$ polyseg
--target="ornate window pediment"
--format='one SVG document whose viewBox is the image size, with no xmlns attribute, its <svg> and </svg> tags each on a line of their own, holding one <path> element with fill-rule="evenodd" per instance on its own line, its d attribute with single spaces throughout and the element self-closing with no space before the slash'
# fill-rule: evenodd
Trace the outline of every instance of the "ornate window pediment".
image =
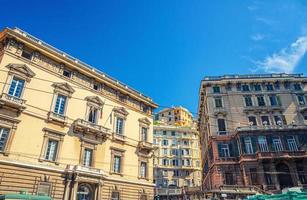
<svg viewBox="0 0 307 200">
<path fill-rule="evenodd" d="M 127 116 L 129 114 L 127 110 L 123 107 L 114 107 L 113 110 L 114 112 L 120 114 L 124 116 Z"/>
<path fill-rule="evenodd" d="M 149 126 L 151 123 L 150 119 L 149 121 L 148 118 L 144 117 L 145 118 L 140 118 L 138 121 L 142 124 Z"/>
<path fill-rule="evenodd" d="M 10 64 L 6 66 L 9 70 L 9 73 L 12 74 L 18 75 L 22 77 L 23 78 L 24 78 L 28 81 L 36 75 L 27 65 L 23 64 L 17 64 L 11 63 L 13 64 Z"/>
<path fill-rule="evenodd" d="M 100 107 L 101 107 L 105 104 L 104 103 L 98 96 L 89 96 L 85 98 L 86 101 L 87 99 L 87 101 L 96 105 Z"/>
<path fill-rule="evenodd" d="M 55 93 L 59 93 L 57 92 L 63 93 L 69 96 L 69 97 L 76 91 L 67 83 L 55 83 L 51 85 L 55 88 Z"/>
</svg>

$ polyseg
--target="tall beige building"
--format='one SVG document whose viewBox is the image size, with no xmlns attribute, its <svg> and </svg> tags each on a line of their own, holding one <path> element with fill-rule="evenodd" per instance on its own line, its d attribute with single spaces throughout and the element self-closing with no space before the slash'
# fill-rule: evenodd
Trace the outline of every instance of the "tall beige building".
<svg viewBox="0 0 307 200">
<path fill-rule="evenodd" d="M 154 145 L 155 149 L 154 158 L 154 180 L 157 188 L 156 191 L 156 197 L 160 199 L 182 199 L 186 197 L 190 199 L 201 199 L 201 192 L 200 188 L 201 184 L 201 176 L 200 155 L 199 134 L 194 125 L 195 124 L 192 119 L 192 114 L 187 109 L 180 107 L 173 107 L 175 108 L 165 109 L 156 114 L 157 121 L 155 121 L 154 128 Z"/>
<path fill-rule="evenodd" d="M 91 200 L 110 199 L 114 200 L 123 199 L 153 199 L 154 188 L 153 179 L 152 137 L 153 127 L 152 112 L 157 106 L 150 98 L 101 72 L 19 29 L 12 29 L 6 28 L 0 34 L 0 179 L 0 194 L 13 193 L 25 190 L 31 194 L 44 194 L 60 200 L 69 200 L 82 199 Z"/>
<path fill-rule="evenodd" d="M 242 198 L 257 193 L 279 193 L 282 189 L 290 187 L 302 187 L 307 188 L 307 109 L 307 78 L 301 74 L 285 74 L 230 75 L 211 77 L 206 77 L 202 80 L 199 93 L 199 129 L 201 134 L 203 170 L 204 174 L 203 183 L 204 191 L 209 195 L 219 198 L 227 195 L 228 199 Z"/>
</svg>

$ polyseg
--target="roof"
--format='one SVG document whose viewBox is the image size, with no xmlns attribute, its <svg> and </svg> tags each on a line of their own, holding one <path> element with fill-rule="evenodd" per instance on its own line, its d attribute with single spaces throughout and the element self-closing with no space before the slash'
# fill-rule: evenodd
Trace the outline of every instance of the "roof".
<svg viewBox="0 0 307 200">
<path fill-rule="evenodd" d="M 158 105 L 155 103 L 153 101 L 150 97 L 143 94 L 131 87 L 108 75 L 96 68 L 62 51 L 43 41 L 30 34 L 23 30 L 16 27 L 12 29 L 10 28 L 5 28 L 5 31 L 14 35 L 25 38 L 30 41 L 36 45 L 44 48 L 60 57 L 69 61 L 70 62 L 75 63 L 75 65 L 82 66 L 80 67 L 85 68 L 93 73 L 94 73 L 103 79 L 105 79 L 109 81 L 113 84 L 120 87 L 121 89 L 126 90 L 132 94 L 133 94 L 141 99 L 145 102 L 146 102 L 152 105 L 151 106 L 156 108 Z"/>
<path fill-rule="evenodd" d="M 254 79 L 273 78 L 306 78 L 303 73 L 296 74 L 278 73 L 272 73 L 268 74 L 250 74 L 242 75 L 234 74 L 218 76 L 205 76 L 202 81 L 218 81 L 222 80 L 239 79 Z"/>
</svg>

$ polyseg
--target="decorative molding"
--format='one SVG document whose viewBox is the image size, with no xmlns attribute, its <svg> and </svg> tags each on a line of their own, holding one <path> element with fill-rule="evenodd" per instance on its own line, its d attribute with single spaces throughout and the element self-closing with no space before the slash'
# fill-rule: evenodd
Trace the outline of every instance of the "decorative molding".
<svg viewBox="0 0 307 200">
<path fill-rule="evenodd" d="M 129 114 L 125 108 L 123 107 L 114 107 L 113 110 L 113 112 L 117 113 L 115 114 L 120 114 L 124 116 L 127 116 Z"/>
<path fill-rule="evenodd" d="M 139 122 L 148 126 L 152 123 L 151 122 L 148 118 L 144 117 L 145 118 L 141 118 L 138 120 Z"/>
<path fill-rule="evenodd" d="M 9 64 L 5 67 L 9 69 L 9 74 L 19 75 L 20 76 L 24 78 L 29 82 L 31 79 L 32 78 L 36 75 L 26 64 L 20 64 L 13 63 Z"/>
<path fill-rule="evenodd" d="M 68 83 L 67 83 L 53 83 L 52 85 L 55 89 L 55 93 L 61 92 L 67 94 L 70 98 L 71 96 L 75 91 Z"/>
<path fill-rule="evenodd" d="M 85 98 L 85 100 L 91 103 L 93 103 L 98 106 L 101 107 L 105 104 L 104 103 L 98 96 L 89 96 Z"/>
</svg>

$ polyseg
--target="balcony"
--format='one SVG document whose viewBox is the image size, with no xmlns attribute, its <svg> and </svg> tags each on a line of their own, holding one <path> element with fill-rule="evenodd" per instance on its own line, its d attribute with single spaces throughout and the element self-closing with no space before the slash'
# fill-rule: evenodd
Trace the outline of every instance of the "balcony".
<svg viewBox="0 0 307 200">
<path fill-rule="evenodd" d="M 244 107 L 243 112 L 259 111 L 269 112 L 270 111 L 283 111 L 283 107 L 280 105 L 276 105 L 272 106 L 248 106 Z"/>
<path fill-rule="evenodd" d="M 227 115 L 227 111 L 224 107 L 220 107 L 218 108 L 214 108 L 214 114 L 215 116 L 219 115 L 223 115 L 223 116 Z"/>
<path fill-rule="evenodd" d="M 273 151 L 267 152 L 258 152 L 256 153 L 257 159 L 270 159 L 287 158 L 302 158 L 307 157 L 306 151 L 302 150 L 298 150 L 300 151 L 281 151 L 277 152 Z"/>
<path fill-rule="evenodd" d="M 214 162 L 218 162 L 225 163 L 223 162 L 228 163 L 233 163 L 238 161 L 238 158 L 236 157 L 221 157 L 213 159 L 216 161 Z"/>
<path fill-rule="evenodd" d="M 291 124 L 287 125 L 274 125 L 256 126 L 250 126 L 238 127 L 236 130 L 237 133 L 246 132 L 259 131 L 287 131 L 296 130 L 307 129 L 307 125 L 300 125 Z"/>
<path fill-rule="evenodd" d="M 154 149 L 152 143 L 145 141 L 139 141 L 138 144 L 138 146 L 140 150 L 151 151 Z"/>
<path fill-rule="evenodd" d="M 18 111 L 19 113 L 26 109 L 25 102 L 26 104 L 26 100 L 24 100 L 20 98 L 3 93 L 0 97 L 0 106 L 8 106 L 6 107 L 12 108 Z"/>
<path fill-rule="evenodd" d="M 118 134 L 114 132 L 113 131 L 112 139 L 116 141 L 124 143 L 126 140 L 126 136 L 122 134 Z"/>
<path fill-rule="evenodd" d="M 51 111 L 48 114 L 48 121 L 64 125 L 68 124 L 67 123 L 67 117 Z"/>
<path fill-rule="evenodd" d="M 155 195 L 161 195 L 159 196 L 170 195 L 168 196 L 181 195 L 182 193 L 182 189 L 178 188 L 170 189 L 172 188 L 160 188 L 156 189 L 156 191 Z"/>
<path fill-rule="evenodd" d="M 67 165 L 66 170 L 66 171 L 71 172 L 77 172 L 77 173 L 90 175 L 101 176 L 105 174 L 103 170 L 95 168 L 82 166 L 80 165 Z"/>
<path fill-rule="evenodd" d="M 100 125 L 92 123 L 88 121 L 82 119 L 78 119 L 73 122 L 74 127 L 74 131 L 86 134 L 91 134 L 97 136 L 99 136 L 103 138 L 107 138 L 109 135 L 109 129 L 106 128 Z"/>
</svg>

